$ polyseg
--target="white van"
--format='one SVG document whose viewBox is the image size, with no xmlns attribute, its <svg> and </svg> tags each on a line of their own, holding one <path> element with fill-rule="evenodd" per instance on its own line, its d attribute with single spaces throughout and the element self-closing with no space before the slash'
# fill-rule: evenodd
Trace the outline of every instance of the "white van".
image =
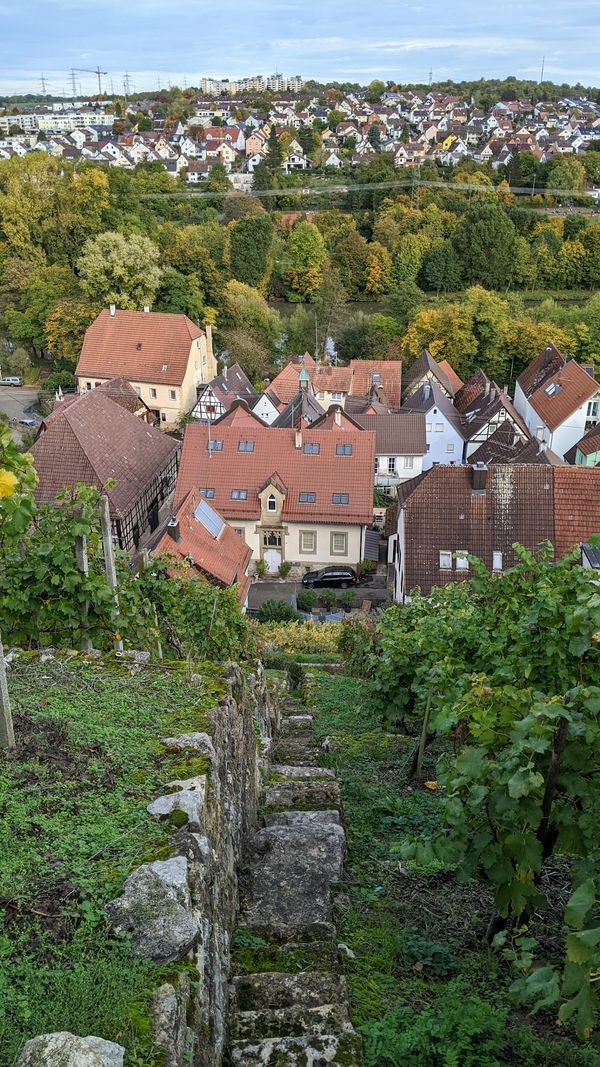
<svg viewBox="0 0 600 1067">
<path fill-rule="evenodd" d="M 12 376 L 8 377 L 0 378 L 0 385 L 13 386 L 22 386 L 23 382 L 22 378 L 17 376 Z"/>
</svg>

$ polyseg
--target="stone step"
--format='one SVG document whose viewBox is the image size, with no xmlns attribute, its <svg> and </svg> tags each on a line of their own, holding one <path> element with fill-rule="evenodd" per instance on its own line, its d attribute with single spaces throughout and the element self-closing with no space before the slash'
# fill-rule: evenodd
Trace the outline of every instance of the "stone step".
<svg viewBox="0 0 600 1067">
<path fill-rule="evenodd" d="M 281 720 L 281 732 L 285 731 L 292 732 L 310 732 L 313 724 L 313 716 L 309 714 L 294 714 Z"/>
<path fill-rule="evenodd" d="M 346 1003 L 348 995 L 345 980 L 339 973 L 326 972 L 289 974 L 277 972 L 269 972 L 235 977 L 233 981 L 234 994 L 231 1001 L 232 1011 L 250 1011 L 297 1006 L 310 1008 L 325 1004 Z"/>
<path fill-rule="evenodd" d="M 323 972 L 332 973 L 340 965 L 337 946 L 334 939 L 325 940 L 297 941 L 292 940 L 281 944 L 268 942 L 262 947 L 249 949 L 243 948 L 234 948 L 233 959 L 233 969 L 237 975 L 252 975 L 277 972 L 282 974 L 293 975 L 306 972 L 314 973 Z"/>
<path fill-rule="evenodd" d="M 346 1004 L 336 1003 L 332 1004 L 322 1004 L 317 1007 L 305 1007 L 301 1005 L 279 1008 L 268 1008 L 261 1010 L 239 1011 L 232 1016 L 230 1023 L 230 1035 L 233 1040 L 262 1040 L 266 1038 L 313 1035 L 318 1036 L 351 1032 L 352 1028 Z"/>
<path fill-rule="evenodd" d="M 272 758 L 279 764 L 299 766 L 312 766 L 318 761 L 320 754 L 320 750 L 312 743 L 302 740 L 298 740 L 294 738 L 286 738 L 280 737 L 272 750 Z"/>
<path fill-rule="evenodd" d="M 276 923 L 307 924 L 331 920 L 332 912 L 330 896 L 330 886 L 341 879 L 345 849 L 345 836 L 342 827 L 334 823 L 267 826 L 255 835 L 252 843 L 254 851 L 261 859 L 245 870 L 241 880 L 244 886 L 243 912 L 249 925 Z"/>
<path fill-rule="evenodd" d="M 305 781 L 283 781 L 272 783 L 265 789 L 264 803 L 267 811 L 280 810 L 312 810 L 341 809 L 340 787 L 338 781 L 330 779 L 322 780 L 314 779 Z"/>
<path fill-rule="evenodd" d="M 326 1035 L 316 1038 L 311 1036 L 275 1038 L 256 1042 L 245 1040 L 235 1041 L 230 1047 L 231 1062 L 236 1067 L 321 1067 L 326 1064 L 336 1067 L 362 1067 L 363 1062 L 361 1038 L 353 1032 L 340 1035 Z"/>
<path fill-rule="evenodd" d="M 272 764 L 270 768 L 271 776 L 275 779 L 292 780 L 336 778 L 334 770 L 317 766 L 297 766 L 285 764 Z"/>
<path fill-rule="evenodd" d="M 312 810 L 308 811 L 286 811 L 269 814 L 265 816 L 265 826 L 269 827 L 273 826 L 312 827 L 316 825 L 333 824 L 340 825 L 340 817 L 338 811 L 334 810 Z"/>
</svg>

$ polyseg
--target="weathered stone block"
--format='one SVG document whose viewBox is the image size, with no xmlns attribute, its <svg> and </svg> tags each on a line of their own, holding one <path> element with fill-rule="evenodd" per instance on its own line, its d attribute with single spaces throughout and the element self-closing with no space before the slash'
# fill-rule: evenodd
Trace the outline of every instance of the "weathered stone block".
<svg viewBox="0 0 600 1067">
<path fill-rule="evenodd" d="M 94 1036 L 80 1037 L 68 1032 L 56 1032 L 44 1034 L 34 1038 L 26 1043 L 16 1062 L 15 1067 L 123 1067 L 125 1049 L 119 1045 Z"/>
</svg>

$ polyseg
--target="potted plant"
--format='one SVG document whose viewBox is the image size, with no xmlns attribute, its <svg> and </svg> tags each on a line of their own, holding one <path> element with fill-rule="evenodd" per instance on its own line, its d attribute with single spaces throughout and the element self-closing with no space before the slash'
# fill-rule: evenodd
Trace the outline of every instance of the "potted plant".
<svg viewBox="0 0 600 1067">
<path fill-rule="evenodd" d="M 256 575 L 260 578 L 264 577 L 267 572 L 267 563 L 262 559 L 258 559 L 255 564 L 255 571 Z"/>
<path fill-rule="evenodd" d="M 291 570 L 291 563 L 286 560 L 280 564 L 279 569 L 279 575 L 283 580 L 288 576 Z"/>
<path fill-rule="evenodd" d="M 319 598 L 321 604 L 326 611 L 331 611 L 335 603 L 336 598 L 333 590 L 329 589 L 324 589 L 321 593 Z"/>
<path fill-rule="evenodd" d="M 346 613 L 350 612 L 353 608 L 355 604 L 355 597 L 354 590 L 348 589 L 341 593 L 339 600 L 341 605 Z"/>
<path fill-rule="evenodd" d="M 314 608 L 317 599 L 315 590 L 309 589 L 302 589 L 297 596 L 297 606 L 300 611 L 308 612 L 312 612 Z"/>
</svg>

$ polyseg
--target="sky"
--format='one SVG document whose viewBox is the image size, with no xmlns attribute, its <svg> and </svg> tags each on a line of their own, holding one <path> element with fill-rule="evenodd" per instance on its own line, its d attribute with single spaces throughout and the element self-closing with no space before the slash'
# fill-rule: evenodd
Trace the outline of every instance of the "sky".
<svg viewBox="0 0 600 1067">
<path fill-rule="evenodd" d="M 174 84 L 196 85 L 202 76 L 236 77 L 276 71 L 311 78 L 367 83 L 373 79 L 427 82 L 431 70 L 434 80 L 512 76 L 539 79 L 543 58 L 545 77 L 556 82 L 600 84 L 600 0 L 505 0 L 500 4 L 477 0 L 382 0 L 374 7 L 366 0 L 99 0 L 0 0 L 0 93 L 41 91 L 41 74 L 45 75 L 48 92 L 71 94 L 71 67 L 97 67 L 107 71 L 106 90 L 122 91 L 126 71 L 136 92 Z M 97 82 L 91 75 L 77 74 L 82 94 L 92 93 Z"/>
</svg>

